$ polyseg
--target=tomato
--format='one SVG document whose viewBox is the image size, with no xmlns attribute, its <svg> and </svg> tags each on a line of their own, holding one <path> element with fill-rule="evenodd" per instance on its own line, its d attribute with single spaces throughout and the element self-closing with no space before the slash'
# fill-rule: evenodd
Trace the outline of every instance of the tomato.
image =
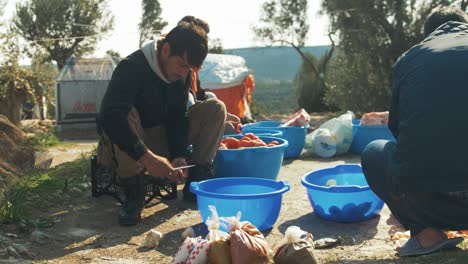
<svg viewBox="0 0 468 264">
<path fill-rule="evenodd" d="M 258 137 L 252 133 L 247 133 L 244 135 L 244 139 L 246 137 L 252 139 L 250 140 L 254 140 L 258 139 Z"/>
<path fill-rule="evenodd" d="M 227 147 L 224 143 L 220 143 L 219 148 L 220 149 L 227 149 Z"/>
<path fill-rule="evenodd" d="M 239 140 L 235 138 L 231 137 L 227 137 L 222 140 L 222 143 L 224 143 L 228 149 L 235 149 L 239 148 Z"/>
<path fill-rule="evenodd" d="M 241 139 L 239 143 L 239 148 L 244 147 L 251 147 L 253 146 L 253 142 L 249 139 Z"/>
<path fill-rule="evenodd" d="M 257 146 L 267 146 L 267 145 L 263 140 L 259 139 L 255 140 L 253 140 L 253 141 L 256 147 Z"/>
</svg>

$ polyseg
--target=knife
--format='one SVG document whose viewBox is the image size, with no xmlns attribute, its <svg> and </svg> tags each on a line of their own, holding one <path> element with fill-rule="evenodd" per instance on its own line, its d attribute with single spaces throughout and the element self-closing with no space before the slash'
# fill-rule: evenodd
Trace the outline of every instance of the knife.
<svg viewBox="0 0 468 264">
<path fill-rule="evenodd" d="M 174 170 L 180 170 L 193 167 L 197 165 L 196 164 L 192 164 L 192 165 L 181 166 L 179 167 L 175 167 Z"/>
</svg>

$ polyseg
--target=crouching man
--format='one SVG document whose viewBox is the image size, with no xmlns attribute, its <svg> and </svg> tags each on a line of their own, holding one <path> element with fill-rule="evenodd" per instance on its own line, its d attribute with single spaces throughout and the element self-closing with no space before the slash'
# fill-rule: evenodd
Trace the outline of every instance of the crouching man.
<svg viewBox="0 0 468 264">
<path fill-rule="evenodd" d="M 212 177 L 212 163 L 223 133 L 226 116 L 225 106 L 220 100 L 212 99 L 197 103 L 186 113 L 186 107 L 190 85 L 186 80 L 193 68 L 200 68 L 208 52 L 206 32 L 194 23 L 180 23 L 171 30 L 158 46 L 153 41 L 120 61 L 114 72 L 101 105 L 99 120 L 103 135 L 98 146 L 98 164 L 114 167 L 126 196 L 119 213 L 118 220 L 121 225 L 134 225 L 141 220 L 141 214 L 144 204 L 144 191 L 137 179 L 139 175 L 146 174 L 176 182 L 185 181 L 184 200 L 194 201 L 196 197 L 188 189 L 190 182 L 204 180 Z M 187 166 L 189 162 L 197 165 L 188 170 L 174 170 L 174 167 Z M 188 145 L 194 146 L 188 162 L 187 150 Z"/>
</svg>

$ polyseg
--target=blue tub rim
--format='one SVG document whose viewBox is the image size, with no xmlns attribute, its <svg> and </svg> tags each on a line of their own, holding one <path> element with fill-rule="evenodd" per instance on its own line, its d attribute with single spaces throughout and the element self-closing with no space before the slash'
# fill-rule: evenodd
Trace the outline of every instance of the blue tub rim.
<svg viewBox="0 0 468 264">
<path fill-rule="evenodd" d="M 242 133 L 240 134 L 244 135 L 248 133 L 252 133 L 258 135 L 262 135 L 275 137 L 279 137 L 283 136 L 284 132 L 279 129 L 272 128 L 268 127 L 263 127 L 265 128 L 257 127 L 259 128 L 251 129 L 247 129 L 246 131 L 242 131 Z M 268 135 L 269 134 L 271 135 Z"/>
<path fill-rule="evenodd" d="M 333 167 L 325 168 L 312 171 L 305 174 L 301 179 L 302 185 L 308 188 L 315 190 L 332 193 L 344 193 L 361 192 L 371 190 L 369 186 L 349 185 L 344 186 L 340 185 L 332 186 L 329 187 L 310 183 L 307 179 L 309 177 L 316 173 L 322 173 L 331 170 L 335 170 L 341 168 L 347 168 L 347 172 L 352 173 L 362 173 L 362 167 L 358 164 L 341 164 Z"/>
<path fill-rule="evenodd" d="M 275 126 L 277 127 L 271 126 L 256 126 L 253 124 L 258 124 L 262 123 L 271 122 L 277 123 L 280 125 L 285 123 L 281 121 L 269 120 L 264 120 L 262 121 L 255 122 L 253 123 L 245 124 L 242 128 L 242 130 L 245 126 L 248 130 L 261 129 L 271 129 L 269 128 L 276 129 L 299 129 L 301 130 L 309 128 L 311 126 L 308 124 L 306 125 L 301 127 L 293 126 Z"/>
<path fill-rule="evenodd" d="M 388 128 L 388 124 L 386 125 L 365 125 L 361 124 L 359 119 L 355 119 L 354 121 L 353 119 L 353 126 L 359 128 L 374 129 L 384 129 Z"/>
<path fill-rule="evenodd" d="M 243 136 L 248 133 L 253 133 L 254 135 L 256 131 L 257 134 L 255 135 L 260 136 L 258 135 L 263 136 L 280 137 L 284 134 L 282 130 L 267 127 L 265 128 L 259 128 L 251 129 L 247 129 L 247 132 L 238 133 L 228 134 L 223 135 L 223 138 L 226 137 L 240 136 L 241 135 Z M 263 131 L 259 133 L 258 131 Z"/>
<path fill-rule="evenodd" d="M 282 180 L 278 181 L 263 178 L 243 177 L 228 177 L 224 178 L 216 178 L 203 181 L 199 182 L 190 182 L 190 191 L 198 196 L 199 194 L 205 197 L 217 198 L 228 199 L 250 199 L 269 198 L 278 195 L 282 194 L 290 190 L 290 184 L 286 181 Z M 200 189 L 200 185 L 209 182 L 214 182 L 216 181 L 229 181 L 237 183 L 256 183 L 261 182 L 268 183 L 267 187 L 268 186 L 275 187 L 281 187 L 273 192 L 264 193 L 250 194 L 228 194 L 216 193 L 205 191 Z"/>
<path fill-rule="evenodd" d="M 235 149 L 219 149 L 216 151 L 227 152 L 240 151 L 238 152 L 244 151 L 253 150 L 257 152 L 264 151 L 266 151 L 274 149 L 286 148 L 289 144 L 289 142 L 283 138 L 266 136 L 257 136 L 261 139 L 268 139 L 271 141 L 270 142 L 274 140 L 278 141 L 279 145 L 269 147 L 267 146 L 250 147 L 246 147 Z M 223 139 L 227 137 L 232 137 L 238 139 L 242 138 L 245 135 L 241 134 L 236 135 L 232 134 L 233 135 L 226 135 L 222 137 Z"/>
</svg>

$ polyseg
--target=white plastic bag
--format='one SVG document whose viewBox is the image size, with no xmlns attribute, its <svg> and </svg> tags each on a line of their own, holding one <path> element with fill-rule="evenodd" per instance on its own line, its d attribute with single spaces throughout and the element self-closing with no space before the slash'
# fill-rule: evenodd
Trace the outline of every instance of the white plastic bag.
<svg viewBox="0 0 468 264">
<path fill-rule="evenodd" d="M 353 139 L 353 126 L 352 121 L 354 117 L 354 113 L 348 110 L 346 113 L 336 118 L 332 118 L 324 123 L 317 129 L 306 137 L 306 143 L 305 148 L 309 153 L 311 152 L 321 157 L 326 158 L 345 153 L 348 151 Z"/>
<path fill-rule="evenodd" d="M 209 232 L 206 237 L 206 239 L 210 244 L 210 250 L 208 254 L 208 262 L 214 264 L 231 264 L 230 241 L 230 235 L 227 233 L 219 230 L 220 226 L 220 219 L 218 216 L 215 206 L 209 205 L 208 207 L 211 212 L 211 216 L 205 222 L 208 228 Z"/>
<path fill-rule="evenodd" d="M 324 158 L 328 158 L 332 157 L 337 153 L 337 149 L 338 141 L 336 134 L 332 134 L 329 129 L 323 128 L 321 128 L 316 130 L 315 134 L 312 141 L 312 151 L 319 156 Z"/>
<path fill-rule="evenodd" d="M 206 240 L 211 241 L 215 241 L 229 239 L 229 234 L 220 230 L 219 231 L 220 225 L 220 220 L 217 213 L 216 208 L 215 206 L 209 205 L 208 207 L 211 212 L 211 217 L 207 217 L 206 224 L 208 228 L 209 232 L 206 237 Z"/>
</svg>

